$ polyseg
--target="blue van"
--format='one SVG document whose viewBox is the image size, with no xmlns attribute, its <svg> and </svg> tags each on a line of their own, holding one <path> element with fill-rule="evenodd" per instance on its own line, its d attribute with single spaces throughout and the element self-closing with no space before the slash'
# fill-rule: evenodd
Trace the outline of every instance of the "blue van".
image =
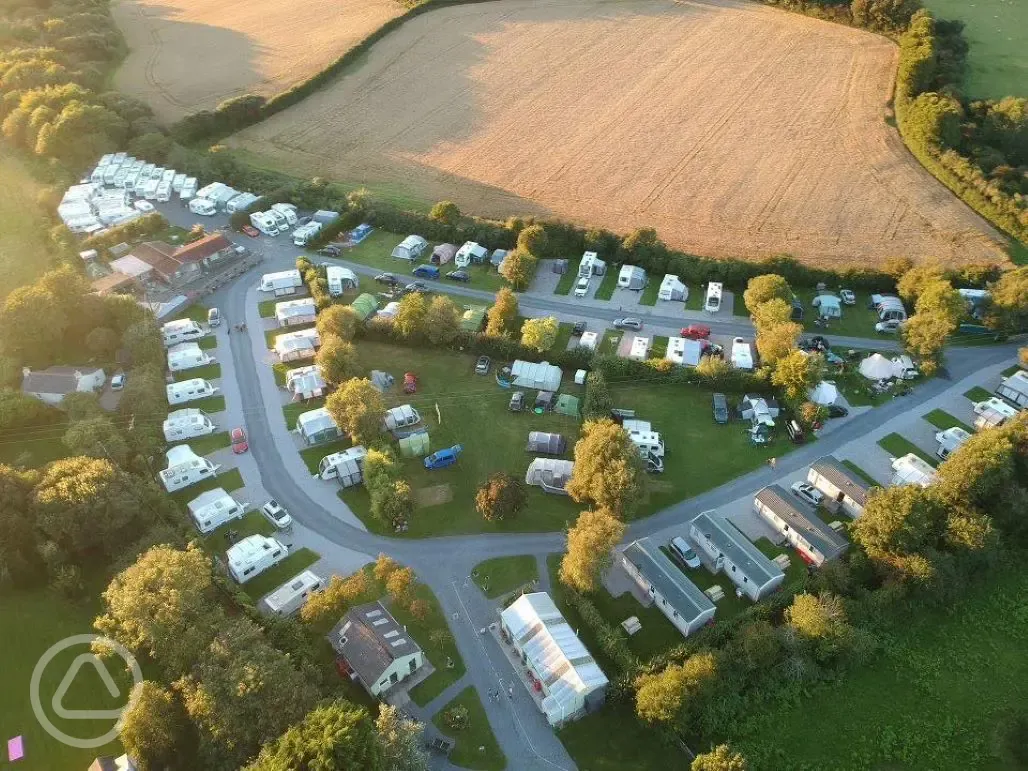
<svg viewBox="0 0 1028 771">
<path fill-rule="evenodd" d="M 424 264 L 418 266 L 412 271 L 413 275 L 420 278 L 439 279 L 440 271 L 438 267 L 430 264 Z"/>
</svg>

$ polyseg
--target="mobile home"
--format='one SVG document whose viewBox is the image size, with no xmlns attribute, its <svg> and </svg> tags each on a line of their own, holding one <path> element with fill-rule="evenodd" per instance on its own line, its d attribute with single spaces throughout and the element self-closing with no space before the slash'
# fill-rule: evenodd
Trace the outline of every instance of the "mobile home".
<svg viewBox="0 0 1028 771">
<path fill-rule="evenodd" d="M 179 445 L 169 449 L 166 454 L 168 466 L 158 474 L 160 479 L 167 492 L 172 493 L 215 476 L 220 466 L 203 457 L 196 455 L 188 445 Z"/>
<path fill-rule="evenodd" d="M 173 372 L 183 371 L 213 363 L 215 359 L 200 348 L 197 343 L 179 343 L 168 349 L 167 360 L 169 370 Z"/>
<path fill-rule="evenodd" d="M 840 511 L 855 519 L 862 515 L 872 487 L 864 479 L 832 456 L 825 456 L 814 462 L 808 470 L 807 481 L 825 495 L 824 506 L 831 511 L 836 512 Z"/>
<path fill-rule="evenodd" d="M 287 293 L 291 293 L 297 288 L 303 285 L 302 278 L 298 269 L 292 269 L 283 271 L 265 274 L 262 277 L 260 285 L 260 291 L 265 292 L 273 292 L 277 294 Z"/>
<path fill-rule="evenodd" d="M 727 519 L 711 511 L 700 513 L 689 525 L 689 539 L 709 560 L 715 573 L 720 572 L 727 576 L 741 592 L 755 602 L 764 598 L 780 587 L 784 581 L 785 575 L 780 566 L 766 556 Z"/>
<path fill-rule="evenodd" d="M 714 603 L 647 537 L 629 543 L 622 552 L 621 561 L 626 572 L 652 600 L 654 604 L 685 637 L 713 621 L 716 609 Z"/>
<path fill-rule="evenodd" d="M 219 389 L 203 378 L 194 378 L 188 380 L 167 384 L 166 390 L 169 405 L 183 404 L 192 401 L 206 398 L 215 395 Z"/>
<path fill-rule="evenodd" d="M 238 583 L 243 584 L 284 560 L 288 555 L 288 549 L 276 539 L 267 537 L 259 534 L 255 534 L 242 539 L 227 550 L 226 556 L 230 574 Z"/>
<path fill-rule="evenodd" d="M 304 605 L 310 595 L 322 588 L 323 582 L 321 578 L 309 570 L 305 570 L 287 581 L 265 597 L 259 605 L 273 615 L 284 617 L 292 615 Z"/>
<path fill-rule="evenodd" d="M 849 545 L 845 538 L 818 518 L 812 511 L 792 497 L 779 485 L 771 485 L 760 490 L 755 497 L 753 504 L 754 511 L 792 545 L 806 562 L 818 566 L 843 554 Z"/>
<path fill-rule="evenodd" d="M 203 493 L 188 503 L 190 515 L 197 529 L 201 534 L 205 535 L 213 531 L 225 523 L 242 518 L 245 512 L 245 506 L 234 499 L 222 488 L 217 488 Z"/>
<path fill-rule="evenodd" d="M 199 409 L 183 409 L 171 412 L 163 423 L 163 431 L 166 442 L 178 442 L 201 436 L 213 434 L 218 428 L 213 421 Z"/>
<path fill-rule="evenodd" d="M 163 325 L 161 330 L 164 346 L 168 348 L 181 343 L 194 342 L 205 336 L 205 331 L 196 321 L 189 319 L 182 319 L 169 322 Z"/>
<path fill-rule="evenodd" d="M 705 297 L 704 310 L 709 313 L 718 313 L 721 308 L 723 287 L 721 282 L 711 282 L 708 285 Z"/>
<path fill-rule="evenodd" d="M 327 455 L 319 463 L 319 477 L 323 480 L 337 479 L 342 487 L 350 487 L 360 484 L 363 480 L 363 465 L 367 452 L 363 446 L 355 446 L 344 451 Z"/>
</svg>

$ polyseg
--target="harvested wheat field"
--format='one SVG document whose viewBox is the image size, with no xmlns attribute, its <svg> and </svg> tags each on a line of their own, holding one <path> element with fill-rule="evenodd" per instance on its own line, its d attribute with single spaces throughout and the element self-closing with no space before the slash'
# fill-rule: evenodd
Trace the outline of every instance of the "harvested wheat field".
<svg viewBox="0 0 1028 771">
<path fill-rule="evenodd" d="M 487 215 L 544 214 L 623 232 L 639 226 L 653 226 L 667 243 L 702 255 L 758 257 L 785 252 L 818 264 L 871 263 L 898 255 L 956 263 L 1004 260 L 992 229 L 923 170 L 885 120 L 898 49 L 885 38 L 736 0 L 670 3 L 665 0 L 504 0 L 437 10 L 413 19 L 375 45 L 361 65 L 306 100 L 233 138 L 233 144 L 264 156 L 270 166 L 388 189 L 406 188 L 424 200 L 452 199 L 466 211 Z"/>
<path fill-rule="evenodd" d="M 150 104 L 160 119 L 170 121 L 200 109 L 213 109 L 222 100 L 246 93 L 270 95 L 286 89 L 320 71 L 377 28 L 406 10 L 398 0 L 312 0 L 302 3 L 273 0 L 119 0 L 111 9 L 125 36 L 131 52 L 116 74 L 115 87 Z"/>
</svg>

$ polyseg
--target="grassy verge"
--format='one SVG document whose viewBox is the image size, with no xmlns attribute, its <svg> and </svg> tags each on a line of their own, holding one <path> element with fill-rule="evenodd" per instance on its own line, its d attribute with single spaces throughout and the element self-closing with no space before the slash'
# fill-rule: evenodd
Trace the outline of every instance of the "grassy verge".
<svg viewBox="0 0 1028 771">
<path fill-rule="evenodd" d="M 559 324 L 557 335 L 554 343 L 550 350 L 553 351 L 562 351 L 566 350 L 571 339 L 574 325 L 568 322 L 563 322 Z"/>
<path fill-rule="evenodd" d="M 193 304 L 182 310 L 174 316 L 171 320 L 190 319 L 202 324 L 207 324 L 209 307 L 199 304 Z"/>
<path fill-rule="evenodd" d="M 652 346 L 649 354 L 649 358 L 663 359 L 666 355 L 669 338 L 665 336 L 655 336 L 652 340 Z"/>
<path fill-rule="evenodd" d="M 567 296 L 572 290 L 578 278 L 577 270 L 572 270 L 569 265 L 569 270 L 562 274 L 555 288 L 553 294 Z"/>
<path fill-rule="evenodd" d="M 1015 364 L 1003 370 L 1001 374 L 1003 378 L 1009 377 L 1013 375 L 1022 369 L 1019 364 Z"/>
<path fill-rule="evenodd" d="M 744 293 L 742 288 L 726 288 L 726 290 L 732 291 L 733 295 L 733 303 L 732 312 L 734 316 L 749 317 L 749 312 L 745 305 L 744 298 Z"/>
<path fill-rule="evenodd" d="M 647 306 L 655 306 L 657 301 L 660 288 L 660 282 L 653 277 L 646 286 L 640 295 L 639 304 Z"/>
<path fill-rule="evenodd" d="M 983 387 L 976 386 L 965 392 L 964 396 L 974 402 L 979 402 L 990 398 L 994 395 Z"/>
<path fill-rule="evenodd" d="M 471 577 L 488 598 L 498 597 L 539 579 L 536 558 L 530 555 L 521 556 L 503 557 L 486 560 L 477 564 L 473 569 Z"/>
<path fill-rule="evenodd" d="M 201 437 L 197 437 L 178 443 L 188 445 L 198 455 L 204 455 L 229 446 L 231 443 L 228 430 Z"/>
<path fill-rule="evenodd" d="M 173 373 L 174 379 L 177 382 L 198 378 L 209 380 L 214 380 L 221 377 L 221 366 L 217 362 Z"/>
<path fill-rule="evenodd" d="M 335 441 L 301 450 L 300 454 L 309 471 L 314 475 L 318 474 L 320 461 L 326 456 L 333 453 L 342 451 L 352 446 L 352 442 L 348 439 L 344 438 Z"/>
<path fill-rule="evenodd" d="M 201 338 L 198 342 L 200 349 L 205 350 L 212 350 L 217 348 L 218 343 L 216 335 L 208 335 Z"/>
<path fill-rule="evenodd" d="M 670 769 L 688 769 L 691 759 L 675 747 L 665 744 L 656 732 L 649 728 L 636 717 L 631 700 L 627 703 L 609 702 L 600 710 L 562 727 L 557 735 L 579 768 L 595 771 L 666 771 Z"/>
<path fill-rule="evenodd" d="M 940 409 L 936 409 L 922 416 L 925 420 L 934 426 L 942 430 L 948 429 L 952 427 L 958 427 L 963 429 L 969 433 L 974 433 L 973 429 L 965 423 L 946 412 Z"/>
<path fill-rule="evenodd" d="M 506 759 L 493 734 L 479 696 L 474 687 L 468 686 L 433 717 L 433 723 L 445 734 L 455 739 L 456 744 L 449 756 L 450 762 L 464 768 L 480 771 L 499 771 L 507 766 Z M 469 717 L 468 725 L 460 731 L 453 731 L 445 720 L 447 710 L 459 706 L 467 710 Z"/>
<path fill-rule="evenodd" d="M 616 355 L 618 347 L 623 336 L 623 332 L 616 330 L 608 329 L 604 331 L 601 341 L 597 348 L 597 355 Z"/>
<path fill-rule="evenodd" d="M 281 300 L 274 299 L 258 302 L 258 308 L 259 314 L 261 318 L 271 318 L 275 316 L 275 306 Z"/>
<path fill-rule="evenodd" d="M 225 396 L 215 395 L 190 402 L 181 406 L 186 407 L 199 409 L 209 415 L 224 411 L 226 407 Z"/>
<path fill-rule="evenodd" d="M 843 460 L 840 462 L 852 471 L 870 485 L 877 486 L 881 486 L 879 482 L 854 462 L 849 460 Z"/>
<path fill-rule="evenodd" d="M 244 487 L 242 478 L 238 469 L 231 469 L 214 477 L 171 494 L 172 498 L 184 505 L 206 491 L 221 488 L 228 492 Z"/>
<path fill-rule="evenodd" d="M 938 466 L 938 459 L 933 457 L 928 453 L 922 450 L 914 444 L 904 437 L 896 433 L 891 433 L 878 441 L 878 445 L 888 452 L 893 457 L 901 457 L 911 453 L 916 455 L 924 460 L 934 467 Z"/>
<path fill-rule="evenodd" d="M 282 410 L 285 417 L 287 426 L 289 430 L 295 429 L 298 416 L 306 412 L 317 409 L 323 406 L 325 402 L 325 398 L 317 398 L 301 402 L 294 402 L 283 406 Z"/>
<path fill-rule="evenodd" d="M 602 300 L 610 300 L 617 286 L 618 272 L 611 264 L 602 278 L 601 282 L 594 295 L 595 299 Z"/>
<path fill-rule="evenodd" d="M 258 511 L 254 510 L 249 512 L 241 518 L 220 527 L 212 533 L 203 538 L 204 547 L 214 555 L 223 555 L 232 544 L 228 536 L 230 530 L 237 533 L 238 539 L 257 534 L 271 537 L 276 531 L 275 526 Z"/>
</svg>

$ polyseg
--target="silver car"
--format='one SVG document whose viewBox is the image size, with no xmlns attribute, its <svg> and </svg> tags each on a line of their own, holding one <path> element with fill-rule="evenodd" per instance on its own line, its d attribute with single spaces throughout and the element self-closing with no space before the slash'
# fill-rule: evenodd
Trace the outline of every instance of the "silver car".
<svg viewBox="0 0 1028 771">
<path fill-rule="evenodd" d="M 693 550 L 682 537 L 678 536 L 672 539 L 669 545 L 670 552 L 679 563 L 689 568 L 695 569 L 701 567 L 701 561 Z"/>
<path fill-rule="evenodd" d="M 629 330 L 640 331 L 643 327 L 643 323 L 641 319 L 633 317 L 617 318 L 613 321 L 613 325 L 616 329 L 623 330 Z"/>
<path fill-rule="evenodd" d="M 825 496 L 822 492 L 806 482 L 795 482 L 791 487 L 793 494 L 815 507 L 819 506 L 824 502 Z"/>
</svg>

